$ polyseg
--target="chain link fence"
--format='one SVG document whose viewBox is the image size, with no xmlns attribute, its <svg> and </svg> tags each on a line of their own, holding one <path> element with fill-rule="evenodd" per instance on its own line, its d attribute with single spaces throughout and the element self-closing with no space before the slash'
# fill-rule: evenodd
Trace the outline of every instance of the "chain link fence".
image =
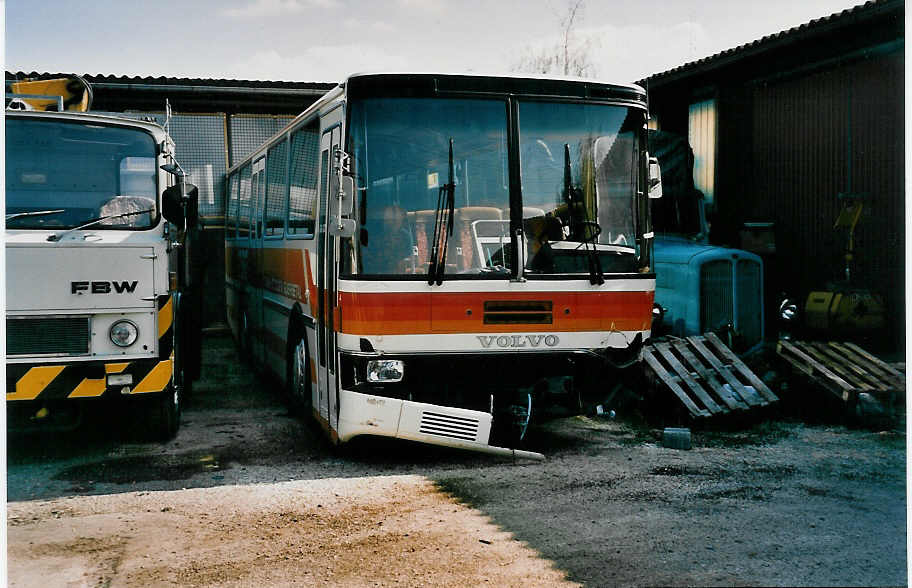
<svg viewBox="0 0 912 588">
<path fill-rule="evenodd" d="M 225 313 L 224 282 L 224 246 L 226 175 L 229 165 L 238 162 L 279 131 L 295 117 L 291 116 L 259 115 L 228 115 L 224 113 L 191 113 L 185 114 L 173 114 L 168 122 L 168 131 L 174 142 L 177 159 L 188 176 L 188 181 L 199 187 L 200 245 L 205 262 L 203 270 L 203 287 L 205 298 L 203 326 L 213 326 L 223 324 Z M 108 112 L 94 111 L 93 114 L 152 121 L 161 125 L 165 125 L 165 114 L 161 112 Z"/>
</svg>

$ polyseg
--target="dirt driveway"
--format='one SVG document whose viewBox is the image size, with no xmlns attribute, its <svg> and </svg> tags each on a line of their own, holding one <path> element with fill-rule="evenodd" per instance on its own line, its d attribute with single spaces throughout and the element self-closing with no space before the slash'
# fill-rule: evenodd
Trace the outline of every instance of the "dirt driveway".
<svg viewBox="0 0 912 588">
<path fill-rule="evenodd" d="M 207 339 L 205 375 L 177 438 L 168 444 L 123 443 L 101 426 L 68 435 L 8 436 L 8 579 L 12 586 L 285 585 L 558 585 L 566 582 L 599 585 L 907 585 L 906 530 L 906 438 L 904 430 L 871 431 L 846 428 L 833 419 L 811 425 L 773 415 L 751 426 L 719 432 L 696 432 L 691 452 L 662 448 L 653 429 L 621 411 L 618 420 L 590 417 L 563 419 L 536 430 L 528 444 L 549 457 L 545 463 L 518 462 L 381 440 L 358 443 L 345 453 L 334 452 L 309 424 L 289 415 L 271 391 L 272 385 L 237 364 L 228 338 Z"/>
</svg>

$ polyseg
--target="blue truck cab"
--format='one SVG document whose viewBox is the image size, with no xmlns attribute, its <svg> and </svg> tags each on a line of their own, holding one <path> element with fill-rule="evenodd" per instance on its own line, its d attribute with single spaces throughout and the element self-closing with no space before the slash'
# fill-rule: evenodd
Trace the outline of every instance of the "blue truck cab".
<svg viewBox="0 0 912 588">
<path fill-rule="evenodd" d="M 693 186 L 693 154 L 686 140 L 672 133 L 650 130 L 649 135 L 649 153 L 658 159 L 662 175 L 663 198 L 653 201 L 653 217 L 656 235 L 654 243 L 654 261 L 656 276 L 655 301 L 663 310 L 660 332 L 680 337 L 715 332 L 737 352 L 748 352 L 762 344 L 764 336 L 763 283 L 763 262 L 759 256 L 751 252 L 709 244 L 703 194 Z"/>
</svg>

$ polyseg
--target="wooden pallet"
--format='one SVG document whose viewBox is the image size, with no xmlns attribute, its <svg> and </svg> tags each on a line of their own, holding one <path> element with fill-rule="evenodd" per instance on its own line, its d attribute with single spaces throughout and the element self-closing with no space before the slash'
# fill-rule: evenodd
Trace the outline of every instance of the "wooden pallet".
<svg viewBox="0 0 912 588">
<path fill-rule="evenodd" d="M 672 338 L 668 341 L 651 344 L 644 348 L 644 359 L 647 366 L 664 385 L 671 390 L 694 418 L 703 418 L 745 411 L 766 406 L 778 401 L 777 396 L 714 333 L 707 333 L 703 336 L 692 336 L 684 339 Z"/>
<path fill-rule="evenodd" d="M 847 342 L 803 342 L 781 340 L 777 346 L 777 354 L 798 370 L 845 402 L 851 404 L 856 402 L 859 394 L 868 393 L 887 405 L 887 409 L 892 409 L 897 400 L 905 397 L 905 375 L 890 365 L 882 361 L 855 344 Z"/>
</svg>

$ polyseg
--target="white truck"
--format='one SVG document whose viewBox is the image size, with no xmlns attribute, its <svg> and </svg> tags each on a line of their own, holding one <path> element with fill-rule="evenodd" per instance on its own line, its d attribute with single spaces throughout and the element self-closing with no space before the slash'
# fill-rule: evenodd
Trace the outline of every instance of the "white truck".
<svg viewBox="0 0 912 588">
<path fill-rule="evenodd" d="M 113 401 L 137 417 L 155 439 L 171 439 L 178 429 L 183 398 L 200 369 L 199 285 L 191 270 L 192 236 L 197 220 L 197 189 L 185 182 L 184 173 L 174 157 L 174 144 L 164 129 L 155 123 L 82 113 L 7 110 L 5 121 L 6 368 L 8 425 L 11 430 L 38 427 L 73 427 L 85 414 Z"/>
</svg>

